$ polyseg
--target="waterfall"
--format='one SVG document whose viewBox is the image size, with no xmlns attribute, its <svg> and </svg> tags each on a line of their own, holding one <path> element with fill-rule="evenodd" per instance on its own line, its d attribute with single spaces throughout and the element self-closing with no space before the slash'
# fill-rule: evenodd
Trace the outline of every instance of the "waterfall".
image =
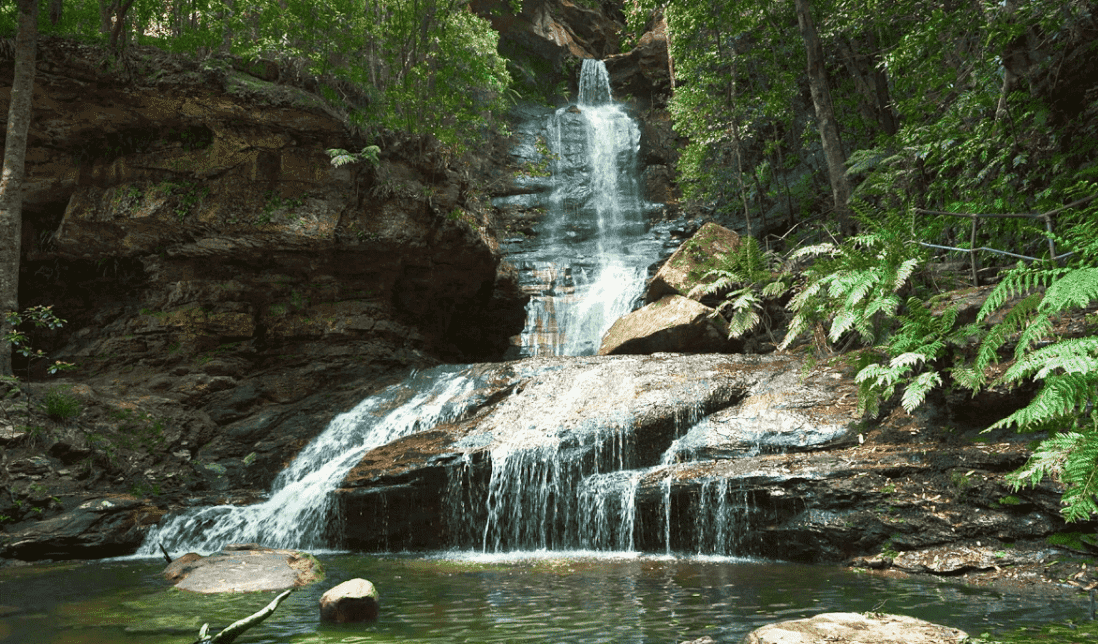
<svg viewBox="0 0 1098 644">
<path fill-rule="evenodd" d="M 601 60 L 583 60 L 577 105 L 562 107 L 549 117 L 545 129 L 552 165 L 551 191 L 539 238 L 534 242 L 541 250 L 522 267 L 540 286 L 528 305 L 526 326 L 522 334 L 520 355 L 590 355 L 596 353 L 602 337 L 616 319 L 629 312 L 640 299 L 649 267 L 658 257 L 658 247 L 647 238 L 646 214 L 649 206 L 641 196 L 637 156 L 640 149 L 640 131 L 635 121 L 612 99 L 608 72 Z"/>
<path fill-rule="evenodd" d="M 247 506 L 224 505 L 195 508 L 169 518 L 149 532 L 137 554 L 156 555 L 161 543 L 171 552 L 215 552 L 231 542 L 258 542 L 271 547 L 316 549 L 327 547 L 326 534 L 331 512 L 330 494 L 368 451 L 415 432 L 458 417 L 473 403 L 469 396 L 477 382 L 468 372 L 456 367 L 440 367 L 414 374 L 403 382 L 365 399 L 350 411 L 336 417 L 321 434 L 311 441 L 277 477 L 265 501 Z"/>
</svg>

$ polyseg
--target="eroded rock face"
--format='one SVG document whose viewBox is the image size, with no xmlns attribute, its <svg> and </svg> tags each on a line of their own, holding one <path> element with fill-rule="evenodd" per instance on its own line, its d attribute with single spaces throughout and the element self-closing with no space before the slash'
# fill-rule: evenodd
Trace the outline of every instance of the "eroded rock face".
<svg viewBox="0 0 1098 644">
<path fill-rule="evenodd" d="M 145 530 L 159 519 L 163 512 L 150 504 L 134 497 L 122 495 L 100 495 L 82 502 L 77 506 L 45 519 L 25 524 L 22 530 L 0 537 L 0 557 L 27 560 L 86 558 L 120 556 L 132 553 L 143 539 Z"/>
<path fill-rule="evenodd" d="M 346 545 L 367 550 L 597 548 L 686 553 L 750 555 L 807 562 L 843 562 L 888 551 L 887 558 L 854 564 L 953 574 L 1002 561 L 1033 562 L 1048 554 L 1044 538 L 1064 528 L 1054 485 L 1015 492 L 1004 475 L 1023 464 L 1029 453 L 1024 442 L 1006 432 L 980 438 L 977 428 L 954 435 L 940 434 L 932 417 L 911 418 L 901 408 L 877 424 L 859 425 L 853 374 L 831 367 L 808 368 L 792 356 L 665 355 L 533 360 L 481 367 L 477 403 L 463 418 L 404 438 L 367 453 L 336 494 L 346 523 Z M 636 508 L 634 517 L 619 521 L 622 507 Z M 601 532 L 583 529 L 600 521 L 609 516 Z M 1001 543 L 1013 544 L 1005 559 Z"/>
<path fill-rule="evenodd" d="M 827 641 L 855 641 L 866 644 L 959 644 L 967 639 L 968 635 L 961 630 L 943 626 L 906 616 L 875 613 L 825 613 L 807 619 L 786 621 L 768 625 L 749 633 L 743 640 L 743 644 L 808 644 Z"/>
<path fill-rule="evenodd" d="M 102 556 L 132 552 L 146 523 L 115 524 L 76 508 L 109 493 L 157 496 L 158 513 L 185 496 L 209 494 L 212 501 L 249 499 L 267 487 L 289 459 L 337 413 L 414 367 L 450 360 L 497 359 L 525 322 L 524 297 L 509 272 L 503 271 L 488 211 L 472 198 L 468 183 L 431 143 L 392 136 L 375 142 L 356 139 L 315 95 L 279 77 L 229 58 L 201 64 L 149 48 L 133 47 L 122 70 L 108 71 L 97 48 L 46 36 L 40 46 L 27 164 L 21 294 L 25 305 L 47 304 L 67 322 L 63 329 L 36 335 L 35 345 L 79 368 L 48 387 L 71 388 L 85 408 L 70 424 L 48 424 L 40 436 L 5 434 L 8 453 L 18 464 L 8 484 L 42 513 L 12 512 L 0 501 L 0 514 L 18 515 L 0 538 L 3 557 Z M 368 143 L 381 146 L 380 164 L 332 167 L 325 149 L 359 150 Z M 27 384 L 36 410 L 48 386 Z M 61 499 L 39 503 L 32 497 L 39 486 Z M 43 375 L 41 362 L 30 365 L 31 380 Z"/>
<path fill-rule="evenodd" d="M 646 354 L 661 352 L 688 353 L 724 352 L 732 347 L 727 337 L 727 325 L 722 318 L 713 316 L 713 309 L 682 296 L 670 295 L 619 318 L 603 338 L 597 355 Z"/>
</svg>

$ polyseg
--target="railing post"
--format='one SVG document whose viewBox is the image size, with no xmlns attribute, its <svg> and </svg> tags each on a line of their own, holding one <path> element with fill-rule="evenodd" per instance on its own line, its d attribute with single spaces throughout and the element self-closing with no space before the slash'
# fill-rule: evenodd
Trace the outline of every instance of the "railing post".
<svg viewBox="0 0 1098 644">
<path fill-rule="evenodd" d="M 975 287 L 979 287 L 978 262 L 976 247 L 976 238 L 978 217 L 975 214 L 970 216 L 971 222 L 970 245 L 969 255 L 970 254 L 973 283 Z"/>
<path fill-rule="evenodd" d="M 1055 265 L 1057 256 L 1055 244 L 1052 235 L 1053 235 L 1052 218 L 1050 213 L 1046 213 L 1041 216 L 1044 220 L 1046 228 L 1047 236 L 1050 252 L 1050 259 Z"/>
</svg>

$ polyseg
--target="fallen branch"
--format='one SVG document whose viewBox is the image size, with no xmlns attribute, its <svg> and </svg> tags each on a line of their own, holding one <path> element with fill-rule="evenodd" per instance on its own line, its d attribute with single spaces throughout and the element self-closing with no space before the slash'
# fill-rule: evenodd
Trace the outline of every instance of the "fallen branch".
<svg viewBox="0 0 1098 644">
<path fill-rule="evenodd" d="M 229 644 L 247 630 L 263 621 L 273 613 L 282 601 L 292 593 L 294 588 L 285 591 L 272 600 L 267 606 L 250 616 L 233 623 L 212 637 L 208 635 L 209 624 L 204 624 L 200 630 L 198 639 L 192 644 Z"/>
</svg>

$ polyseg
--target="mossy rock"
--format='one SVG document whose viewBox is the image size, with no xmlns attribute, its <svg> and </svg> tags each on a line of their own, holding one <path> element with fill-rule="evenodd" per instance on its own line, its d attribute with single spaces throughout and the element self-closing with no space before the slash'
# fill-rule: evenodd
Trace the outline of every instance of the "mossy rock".
<svg viewBox="0 0 1098 644">
<path fill-rule="evenodd" d="M 720 257 L 736 251 L 741 245 L 739 234 L 711 222 L 703 226 L 690 239 L 683 243 L 660 269 L 648 285 L 645 299 L 646 303 L 654 303 L 669 295 L 677 295 L 686 296 L 696 285 L 710 281 L 703 278 L 709 271 L 718 267 Z"/>
</svg>

